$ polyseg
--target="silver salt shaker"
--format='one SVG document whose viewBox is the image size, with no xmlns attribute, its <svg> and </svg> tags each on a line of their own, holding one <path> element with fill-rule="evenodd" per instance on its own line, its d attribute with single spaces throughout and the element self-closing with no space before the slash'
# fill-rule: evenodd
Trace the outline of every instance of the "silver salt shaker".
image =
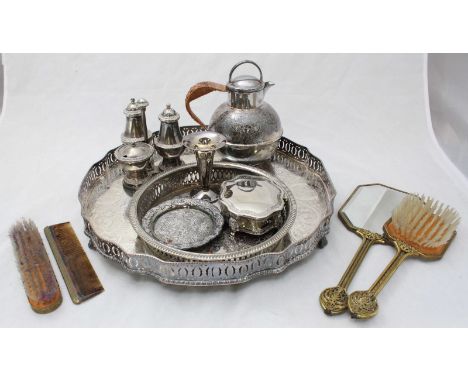
<svg viewBox="0 0 468 382">
<path fill-rule="evenodd" d="M 124 110 L 124 114 L 126 115 L 126 124 L 124 132 L 121 137 L 122 143 L 126 144 L 138 142 L 145 142 L 148 138 L 148 134 L 144 114 L 144 110 L 146 110 L 147 102 L 145 107 L 135 101 L 135 98 L 131 98 L 130 102 Z"/>
<path fill-rule="evenodd" d="M 180 129 L 178 121 L 180 117 L 178 113 L 172 108 L 170 104 L 167 104 L 166 107 L 159 116 L 160 124 L 160 128 L 158 137 L 154 139 L 154 145 L 158 153 L 163 159 L 158 168 L 162 171 L 178 166 L 182 164 L 180 157 L 185 149 L 185 147 L 182 141 L 183 137 Z"/>
</svg>

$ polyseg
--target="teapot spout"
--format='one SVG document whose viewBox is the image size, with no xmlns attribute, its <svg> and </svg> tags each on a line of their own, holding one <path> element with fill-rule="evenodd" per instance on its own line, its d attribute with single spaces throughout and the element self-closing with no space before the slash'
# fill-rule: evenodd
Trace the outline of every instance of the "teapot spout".
<svg viewBox="0 0 468 382">
<path fill-rule="evenodd" d="M 267 93 L 268 89 L 275 85 L 275 83 L 271 82 L 265 82 L 264 87 L 264 96 Z"/>
</svg>

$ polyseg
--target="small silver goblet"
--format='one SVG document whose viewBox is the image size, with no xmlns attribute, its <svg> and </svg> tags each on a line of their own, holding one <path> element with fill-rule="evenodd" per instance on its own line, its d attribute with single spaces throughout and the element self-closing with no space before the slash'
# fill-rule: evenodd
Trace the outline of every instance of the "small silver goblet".
<svg viewBox="0 0 468 382">
<path fill-rule="evenodd" d="M 226 142 L 226 138 L 221 134 L 210 131 L 201 131 L 190 134 L 183 139 L 184 146 L 195 152 L 198 168 L 200 180 L 200 190 L 194 189 L 191 196 L 196 199 L 205 200 L 213 203 L 218 200 L 218 195 L 214 191 L 210 189 L 210 183 L 215 151 L 225 146 Z"/>
</svg>

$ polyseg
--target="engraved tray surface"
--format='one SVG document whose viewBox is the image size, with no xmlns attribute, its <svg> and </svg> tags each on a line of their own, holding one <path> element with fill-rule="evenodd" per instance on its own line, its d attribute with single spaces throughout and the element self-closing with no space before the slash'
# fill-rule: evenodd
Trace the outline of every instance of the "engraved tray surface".
<svg viewBox="0 0 468 382">
<path fill-rule="evenodd" d="M 142 241 L 138 238 L 127 217 L 131 197 L 126 194 L 122 186 L 122 174 L 114 154 L 115 149 L 108 152 L 103 159 L 93 165 L 86 175 L 80 187 L 79 196 L 86 234 L 90 239 L 90 246 L 103 255 L 116 261 L 127 271 L 153 276 L 161 282 L 169 284 L 197 286 L 225 285 L 243 283 L 260 276 L 282 272 L 290 265 L 308 256 L 329 231 L 329 222 L 333 211 L 334 187 L 321 161 L 310 153 L 308 149 L 282 137 L 271 164 L 263 168 L 283 181 L 290 189 L 296 201 L 297 207 L 297 216 L 287 238 L 282 245 L 273 252 L 264 253 L 241 260 L 229 261 L 183 261 L 169 256 L 155 255 L 146 249 Z M 186 153 L 181 159 L 187 164 L 195 161 L 194 154 Z M 198 127 L 181 127 L 184 135 L 200 130 Z M 235 241 L 231 245 L 239 245 Z"/>
</svg>

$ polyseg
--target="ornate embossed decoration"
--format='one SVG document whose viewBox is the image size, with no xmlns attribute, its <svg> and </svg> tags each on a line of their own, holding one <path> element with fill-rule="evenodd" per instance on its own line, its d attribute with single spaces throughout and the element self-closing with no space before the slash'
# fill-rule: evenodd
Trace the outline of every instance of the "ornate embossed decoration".
<svg viewBox="0 0 468 382">
<path fill-rule="evenodd" d="M 348 296 L 346 291 L 370 247 L 376 242 L 381 243 L 384 241 L 382 235 L 363 229 L 356 229 L 356 232 L 362 237 L 363 241 L 350 263 L 336 287 L 328 288 L 324 290 L 320 296 L 320 302 L 325 314 L 334 315 L 342 313 L 348 308 Z"/>
<path fill-rule="evenodd" d="M 342 287 L 338 286 L 325 289 L 320 295 L 320 303 L 325 313 L 330 315 L 334 315 L 342 313 L 348 308 L 348 296 L 346 290 Z"/>
<path fill-rule="evenodd" d="M 217 207 L 207 202 L 200 200 L 188 198 L 180 198 L 164 202 L 148 210 L 141 221 L 141 225 L 150 238 L 175 248 L 184 249 L 197 248 L 207 243 L 219 235 L 223 227 L 224 219 Z M 145 237 L 141 238 L 146 241 Z"/>
<path fill-rule="evenodd" d="M 356 232 L 363 238 L 377 242 L 384 242 L 383 235 L 373 232 L 363 229 L 357 229 Z"/>
<path fill-rule="evenodd" d="M 375 295 L 367 291 L 358 291 L 351 294 L 348 299 L 348 307 L 352 317 L 360 319 L 367 319 L 372 317 L 376 315 L 378 311 L 378 304 Z"/>
<path fill-rule="evenodd" d="M 415 249 L 415 248 L 404 242 L 400 240 L 395 240 L 395 244 L 400 248 L 402 252 L 409 253 L 415 256 L 420 256 L 420 252 Z"/>
</svg>

